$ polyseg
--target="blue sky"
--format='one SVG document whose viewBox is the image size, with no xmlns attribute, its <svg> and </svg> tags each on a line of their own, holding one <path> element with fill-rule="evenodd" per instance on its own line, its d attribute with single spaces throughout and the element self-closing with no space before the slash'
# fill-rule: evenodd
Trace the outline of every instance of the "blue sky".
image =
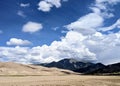
<svg viewBox="0 0 120 86">
<path fill-rule="evenodd" d="M 40 11 L 36 8 L 38 8 L 38 2 L 39 4 L 40 0 L 34 0 L 36 1 L 30 0 L 11 0 L 13 1 L 5 0 L 1 0 L 0 2 L 1 6 L 0 8 L 1 12 L 0 17 L 1 15 L 0 20 L 3 22 L 0 22 L 0 26 L 1 30 L 5 33 L 0 37 L 3 38 L 4 36 L 4 40 L 2 40 L 1 46 L 6 46 L 5 43 L 8 40 L 12 37 L 23 39 L 27 39 L 33 42 L 35 47 L 35 45 L 51 44 L 52 41 L 56 40 L 60 40 L 60 37 L 66 35 L 60 32 L 63 30 L 65 30 L 65 28 L 63 26 L 72 22 L 76 20 L 81 16 L 88 13 L 90 11 L 87 7 L 89 4 L 90 6 L 90 1 L 88 0 L 81 3 L 81 0 L 77 0 L 77 2 L 74 2 L 74 0 L 70 0 L 69 2 L 62 2 L 62 7 L 58 8 L 58 9 L 54 7 L 52 9 L 50 12 L 46 12 Z M 42 30 L 32 34 L 32 35 L 27 33 L 23 33 L 21 29 L 22 29 L 23 25 L 29 21 L 38 22 L 38 23 L 42 23 L 44 27 L 43 28 Z M 21 7 L 20 4 L 22 3 L 27 4 L 29 3 L 31 5 L 28 7 Z M 26 17 L 24 17 L 17 15 L 17 11 L 18 13 L 19 11 L 23 12 L 25 16 Z M 58 29 L 57 31 L 53 31 L 54 27 L 55 28 L 58 27 Z M 77 4 L 80 3 L 82 4 Z M 82 10 L 77 10 L 80 9 Z M 4 35 L 5 34 L 7 35 Z"/>
<path fill-rule="evenodd" d="M 120 7 L 120 1 L 118 0 L 110 0 L 112 1 L 106 0 L 70 0 L 0 0 L 0 11 L 1 9 L 0 16 L 0 55 L 1 61 L 13 61 L 23 63 L 46 62 L 57 61 L 66 58 L 74 58 L 83 61 L 88 61 L 101 62 L 105 64 L 113 63 L 118 62 L 120 61 L 120 53 L 119 55 L 120 47 L 120 35 L 119 37 L 120 33 L 119 31 L 120 27 L 120 11 L 119 13 Z"/>
</svg>

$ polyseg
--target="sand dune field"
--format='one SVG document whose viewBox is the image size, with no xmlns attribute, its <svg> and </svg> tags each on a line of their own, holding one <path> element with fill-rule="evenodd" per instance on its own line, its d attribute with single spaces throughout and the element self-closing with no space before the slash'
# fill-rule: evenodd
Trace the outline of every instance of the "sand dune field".
<svg viewBox="0 0 120 86">
<path fill-rule="evenodd" d="M 2 63 L 1 61 L 0 66 L 0 86 L 120 86 L 120 76 L 90 76 L 78 74 L 68 70 L 59 69 L 55 68 L 49 68 L 38 66 L 30 65 L 26 65 L 15 63 L 10 62 Z"/>
</svg>

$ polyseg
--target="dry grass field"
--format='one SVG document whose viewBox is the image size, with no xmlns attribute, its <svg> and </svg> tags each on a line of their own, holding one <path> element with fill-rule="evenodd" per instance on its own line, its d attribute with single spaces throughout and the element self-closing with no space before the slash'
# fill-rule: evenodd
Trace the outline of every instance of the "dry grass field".
<svg viewBox="0 0 120 86">
<path fill-rule="evenodd" d="M 120 77 L 118 76 L 91 76 L 75 75 L 65 75 L 63 76 L 1 76 L 0 79 L 0 86 L 120 86 Z"/>
</svg>

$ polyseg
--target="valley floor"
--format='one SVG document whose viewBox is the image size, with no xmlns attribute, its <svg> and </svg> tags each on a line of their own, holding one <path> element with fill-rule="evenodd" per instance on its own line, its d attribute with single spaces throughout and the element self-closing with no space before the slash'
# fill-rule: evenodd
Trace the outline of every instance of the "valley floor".
<svg viewBox="0 0 120 86">
<path fill-rule="evenodd" d="M 67 75 L 65 76 L 0 76 L 0 86 L 120 86 L 120 76 L 93 76 L 77 75 Z"/>
</svg>

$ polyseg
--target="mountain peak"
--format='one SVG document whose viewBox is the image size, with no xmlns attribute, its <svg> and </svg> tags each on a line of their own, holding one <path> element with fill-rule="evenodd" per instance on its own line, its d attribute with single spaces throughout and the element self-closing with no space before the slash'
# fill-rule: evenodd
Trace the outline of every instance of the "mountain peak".
<svg viewBox="0 0 120 86">
<path fill-rule="evenodd" d="M 54 62 L 42 64 L 40 65 L 47 67 L 54 67 L 64 69 L 73 70 L 73 71 L 77 69 L 89 66 L 93 64 L 94 63 L 86 62 L 82 62 L 72 58 L 68 59 L 63 59 L 57 62 Z"/>
<path fill-rule="evenodd" d="M 78 62 L 76 59 L 70 58 L 71 59 L 67 58 L 65 59 L 63 59 L 57 62 L 65 62 L 74 63 Z"/>
</svg>

